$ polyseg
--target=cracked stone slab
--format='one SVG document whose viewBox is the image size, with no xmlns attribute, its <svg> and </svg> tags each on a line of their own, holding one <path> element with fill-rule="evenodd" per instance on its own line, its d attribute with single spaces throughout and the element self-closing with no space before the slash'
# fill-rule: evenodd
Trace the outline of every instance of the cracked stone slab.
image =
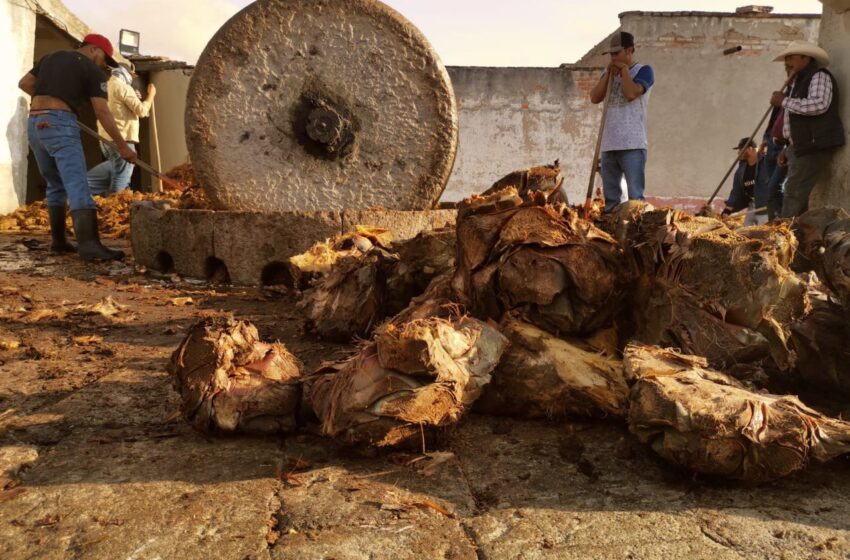
<svg viewBox="0 0 850 560">
<path fill-rule="evenodd" d="M 563 559 L 596 558 L 846 558 L 850 535 L 850 505 L 834 498 L 850 490 L 847 464 L 836 463 L 812 468 L 805 473 L 768 485 L 757 486 L 693 478 L 689 473 L 670 468 L 626 435 L 623 427 L 613 423 L 558 423 L 506 421 L 471 416 L 457 429 L 451 444 L 464 468 L 479 507 L 478 515 L 464 521 L 483 558 Z"/>
<path fill-rule="evenodd" d="M 281 506 L 278 529 L 280 537 L 270 552 L 273 559 L 333 558 L 337 560 L 440 558 L 476 559 L 475 547 L 468 539 L 459 519 L 473 512 L 474 503 L 457 465 L 451 461 L 441 465 L 435 475 L 425 476 L 403 462 L 400 456 L 362 457 L 349 450 L 313 437 L 301 437 L 299 442 L 287 442 L 286 454 L 290 462 L 296 460 L 308 463 L 309 467 L 295 474 L 279 495 Z"/>
<path fill-rule="evenodd" d="M 672 517 L 664 513 L 647 511 L 637 512 L 588 512 L 580 513 L 542 508 L 522 508 L 518 510 L 496 510 L 468 521 L 471 536 L 479 544 L 482 558 L 519 558 L 531 560 L 556 559 L 584 559 L 588 558 L 611 559 L 634 558 L 658 560 L 673 558 L 701 558 L 736 559 L 742 556 L 704 538 L 697 523 L 686 518 Z"/>
<path fill-rule="evenodd" d="M 99 379 L 97 383 L 86 386 L 58 402 L 40 410 L 45 414 L 60 416 L 74 428 L 89 427 L 118 428 L 122 427 L 152 424 L 164 424 L 179 408 L 179 397 L 171 387 L 170 379 L 165 375 L 154 375 L 129 369 L 120 369 Z"/>
<path fill-rule="evenodd" d="M 159 270 L 170 267 L 187 276 L 205 279 L 207 271 L 207 259 L 214 254 L 214 212 L 206 210 L 164 210 L 148 205 L 131 205 L 130 225 L 133 255 L 136 262 L 154 270 Z M 164 253 L 172 260 L 167 264 L 163 259 Z"/>
<path fill-rule="evenodd" d="M 198 437 L 186 436 L 180 439 L 139 441 L 128 443 L 93 444 L 70 439 L 46 452 L 23 477 L 22 493 L 9 500 L 0 502 L 0 527 L 4 528 L 0 546 L 0 557 L 7 558 L 202 558 L 221 559 L 267 557 L 267 539 L 271 514 L 278 509 L 275 494 L 280 484 L 276 474 L 280 467 L 280 452 L 277 442 L 256 440 L 220 440 L 208 442 Z"/>
<path fill-rule="evenodd" d="M 189 432 L 188 427 L 180 423 L 169 427 L 165 426 L 179 420 L 174 413 L 179 410 L 179 399 L 172 389 L 168 378 L 164 375 L 153 376 L 148 373 L 125 369 L 120 369 L 82 388 L 68 394 L 56 402 L 40 408 L 32 413 L 15 416 L 5 426 L 17 439 L 43 444 L 54 444 L 73 433 L 87 432 L 91 438 L 101 435 L 107 438 L 113 435 L 105 432 L 121 431 L 125 438 L 132 433 L 141 434 L 151 430 L 161 432 L 168 430 Z"/>
</svg>

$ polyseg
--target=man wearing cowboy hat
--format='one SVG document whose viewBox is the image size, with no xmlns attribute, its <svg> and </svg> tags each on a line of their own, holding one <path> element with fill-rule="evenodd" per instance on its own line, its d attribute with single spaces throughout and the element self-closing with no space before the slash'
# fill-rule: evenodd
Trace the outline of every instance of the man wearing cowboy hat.
<svg viewBox="0 0 850 560">
<path fill-rule="evenodd" d="M 121 157 L 133 163 L 137 155 L 127 144 L 118 130 L 107 103 L 107 69 L 117 67 L 111 42 L 102 35 L 88 34 L 78 49 L 59 51 L 46 55 L 19 81 L 19 88 L 32 97 L 28 124 L 28 139 L 40 171 L 47 183 L 46 200 L 52 237 L 51 252 L 77 252 L 85 261 L 123 259 L 123 251 L 110 249 L 102 245 L 99 239 L 96 204 L 91 194 L 86 176 L 86 165 L 77 118 L 80 109 L 84 103 L 90 103 L 98 120 L 119 148 Z M 78 247 L 69 244 L 65 236 L 66 202 L 70 206 Z"/>
<path fill-rule="evenodd" d="M 845 144 L 845 132 L 839 116 L 839 97 L 838 84 L 833 76 L 826 68 L 829 64 L 829 56 L 821 47 L 811 43 L 795 41 L 774 60 L 784 62 L 786 70 L 793 79 L 789 96 L 775 91 L 771 99 L 771 105 L 784 108 L 783 136 L 791 143 L 779 157 L 779 164 L 788 164 L 788 175 L 786 183 L 781 216 L 787 218 L 798 216 L 807 210 L 809 196 L 823 170 L 827 167 L 834 149 Z"/>
<path fill-rule="evenodd" d="M 140 94 L 133 86 L 133 81 L 136 76 L 132 63 L 120 63 L 118 68 L 112 69 L 112 75 L 108 82 L 108 104 L 119 131 L 130 147 L 134 152 L 139 142 L 139 118 L 148 116 L 157 91 L 152 83 L 147 88 L 148 95 L 144 101 L 140 99 Z M 93 195 L 106 195 L 123 191 L 129 187 L 134 164 L 122 158 L 118 152 L 104 143 L 100 142 L 101 151 L 106 159 L 88 171 L 88 182 Z M 98 132 L 103 137 L 107 137 L 107 133 L 102 124 L 98 122 Z"/>
</svg>

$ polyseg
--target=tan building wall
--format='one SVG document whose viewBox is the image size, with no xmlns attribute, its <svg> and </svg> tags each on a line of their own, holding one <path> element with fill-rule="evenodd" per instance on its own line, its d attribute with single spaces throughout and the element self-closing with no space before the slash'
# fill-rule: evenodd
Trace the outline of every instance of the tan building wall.
<svg viewBox="0 0 850 560">
<path fill-rule="evenodd" d="M 817 41 L 820 17 L 816 15 L 751 14 L 743 15 L 693 12 L 627 12 L 620 15 L 621 29 L 635 35 L 638 61 L 653 66 L 657 80 L 651 94 L 648 119 L 649 157 L 647 168 L 647 194 L 684 207 L 697 207 L 712 193 L 735 158 L 732 148 L 741 137 L 751 134 L 768 107 L 771 93 L 780 88 L 785 78 L 783 66 L 771 60 L 792 40 Z M 608 42 L 604 41 L 581 60 L 580 64 L 603 65 L 608 58 L 600 54 Z M 742 52 L 723 56 L 723 50 L 738 45 L 743 47 Z M 720 191 L 720 199 L 725 198 L 731 188 L 731 178 Z"/>
<path fill-rule="evenodd" d="M 184 117 L 188 87 L 192 71 L 181 69 L 175 69 L 152 72 L 150 81 L 157 87 L 157 96 L 155 102 L 156 124 L 159 142 L 159 151 L 161 160 L 159 163 L 161 171 L 166 172 L 178 165 L 187 163 L 189 159 L 185 136 Z M 152 139 L 152 117 L 147 122 L 150 136 Z"/>
<path fill-rule="evenodd" d="M 824 0 L 823 20 L 821 25 L 820 44 L 829 52 L 831 59 L 830 69 L 838 80 L 841 117 L 848 136 L 848 144 L 837 152 L 826 175 L 813 192 L 811 203 L 815 205 L 830 205 L 850 208 L 850 0 Z"/>
</svg>

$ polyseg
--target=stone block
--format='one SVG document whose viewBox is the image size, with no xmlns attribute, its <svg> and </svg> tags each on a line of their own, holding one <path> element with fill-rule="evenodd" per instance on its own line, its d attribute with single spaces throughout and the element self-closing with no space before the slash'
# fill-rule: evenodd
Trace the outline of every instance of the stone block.
<svg viewBox="0 0 850 560">
<path fill-rule="evenodd" d="M 314 244 L 354 228 L 357 224 L 389 228 L 397 240 L 412 238 L 422 231 L 455 224 L 456 210 L 406 211 L 377 210 L 267 213 L 164 209 L 148 204 L 136 204 L 131 211 L 131 238 L 136 262 L 151 269 L 202 279 L 224 281 L 239 285 L 275 284 L 288 278 L 286 264 L 289 257 L 302 253 Z"/>
<path fill-rule="evenodd" d="M 275 213 L 225 212 L 216 212 L 214 219 L 214 256 L 225 264 L 232 283 L 244 285 L 256 285 L 274 283 L 274 277 L 283 272 L 283 266 L 291 256 L 302 253 L 315 243 L 337 235 L 341 232 L 341 216 L 339 212 L 297 212 Z"/>
<path fill-rule="evenodd" d="M 208 273 L 208 258 L 214 254 L 214 244 L 213 222 L 215 213 L 207 210 L 167 210 L 161 219 L 162 235 L 162 246 L 164 253 L 170 255 L 173 260 L 174 269 L 184 275 L 203 279 Z"/>
<path fill-rule="evenodd" d="M 213 241 L 213 223 L 214 212 L 206 210 L 188 210 L 160 209 L 146 205 L 134 205 L 131 211 L 131 241 L 136 262 L 149 268 L 163 272 L 177 272 L 183 275 L 202 279 L 207 276 L 208 259 L 214 256 Z"/>
<path fill-rule="evenodd" d="M 155 263 L 157 254 L 161 250 L 162 242 L 162 230 L 157 226 L 164 211 L 149 205 L 141 204 L 132 204 L 130 208 L 130 226 L 133 255 L 137 263 L 150 267 Z"/>
</svg>

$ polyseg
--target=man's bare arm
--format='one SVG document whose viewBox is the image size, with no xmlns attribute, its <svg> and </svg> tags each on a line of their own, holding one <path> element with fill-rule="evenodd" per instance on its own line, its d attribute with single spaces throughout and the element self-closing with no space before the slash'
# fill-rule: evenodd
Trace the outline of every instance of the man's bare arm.
<svg viewBox="0 0 850 560">
<path fill-rule="evenodd" d="M 626 100 L 630 102 L 638 98 L 645 93 L 643 85 L 636 83 L 629 72 L 628 67 L 624 65 L 620 71 L 622 93 Z"/>
<path fill-rule="evenodd" d="M 597 104 L 603 101 L 607 90 L 607 85 L 610 72 L 606 71 L 591 91 L 590 95 L 590 99 L 593 104 Z"/>
<path fill-rule="evenodd" d="M 28 73 L 21 78 L 18 84 L 19 89 L 20 89 L 32 97 L 35 93 L 37 77 L 30 73 Z"/>
</svg>

